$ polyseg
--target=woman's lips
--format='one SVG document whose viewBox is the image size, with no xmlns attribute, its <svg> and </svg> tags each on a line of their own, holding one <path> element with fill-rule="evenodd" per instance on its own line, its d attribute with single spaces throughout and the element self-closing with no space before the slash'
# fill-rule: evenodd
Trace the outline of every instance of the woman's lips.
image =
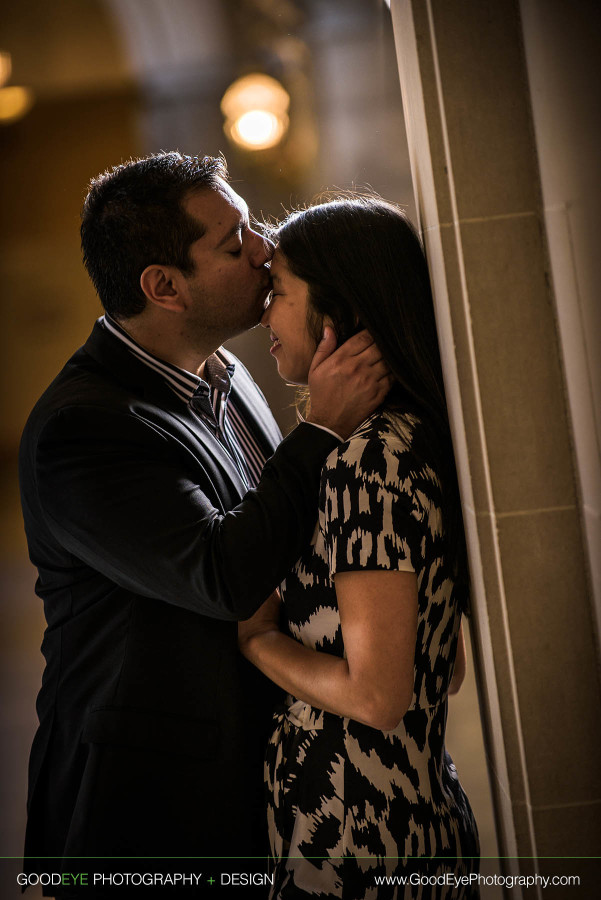
<svg viewBox="0 0 601 900">
<path fill-rule="evenodd" d="M 272 344 L 270 348 L 270 353 L 272 354 L 276 353 L 281 346 L 280 342 L 276 335 L 271 332 L 270 337 Z"/>
</svg>

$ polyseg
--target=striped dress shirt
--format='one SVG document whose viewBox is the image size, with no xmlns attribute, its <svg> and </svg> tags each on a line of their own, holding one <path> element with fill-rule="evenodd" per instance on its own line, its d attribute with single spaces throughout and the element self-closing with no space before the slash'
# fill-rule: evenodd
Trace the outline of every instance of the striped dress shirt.
<svg viewBox="0 0 601 900">
<path fill-rule="evenodd" d="M 216 435 L 229 454 L 248 488 L 257 486 L 266 457 L 254 431 L 253 422 L 246 417 L 236 405 L 234 397 L 230 397 L 231 386 L 235 371 L 235 364 L 221 347 L 208 358 L 205 365 L 205 380 L 196 375 L 163 360 L 143 348 L 109 315 L 105 314 L 101 320 L 104 327 L 125 345 L 132 354 L 147 366 L 160 374 L 173 393 L 195 413 Z"/>
</svg>

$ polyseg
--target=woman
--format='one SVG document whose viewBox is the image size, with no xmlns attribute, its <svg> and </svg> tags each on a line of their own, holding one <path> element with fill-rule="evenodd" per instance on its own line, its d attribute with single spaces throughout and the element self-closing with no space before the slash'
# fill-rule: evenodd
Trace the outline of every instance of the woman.
<svg viewBox="0 0 601 900">
<path fill-rule="evenodd" d="M 475 871 L 478 852 L 477 825 L 444 745 L 447 694 L 457 689 L 463 676 L 464 652 L 460 621 L 467 604 L 467 574 L 461 513 L 427 268 L 419 239 L 400 209 L 378 198 L 354 196 L 322 204 L 291 214 L 277 230 L 277 247 L 272 263 L 273 295 L 261 322 L 271 330 L 272 350 L 282 379 L 306 385 L 313 356 L 325 326 L 333 327 L 340 343 L 363 326 L 370 331 L 396 380 L 383 407 L 330 455 L 322 472 L 318 520 L 313 539 L 281 587 L 283 631 L 278 628 L 278 600 L 274 597 L 239 630 L 242 653 L 289 694 L 283 709 L 277 712 L 266 758 L 270 840 L 276 863 L 275 897 L 477 897 L 474 889 L 436 886 L 377 887 L 376 877 L 393 874 L 428 876 Z M 428 865 L 401 862 L 413 858 L 448 857 Z"/>
</svg>

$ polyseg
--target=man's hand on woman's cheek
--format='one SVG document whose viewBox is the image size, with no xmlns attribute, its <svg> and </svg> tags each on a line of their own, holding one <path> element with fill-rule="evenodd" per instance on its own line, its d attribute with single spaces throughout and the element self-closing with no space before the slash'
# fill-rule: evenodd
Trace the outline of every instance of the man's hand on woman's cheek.
<svg viewBox="0 0 601 900">
<path fill-rule="evenodd" d="M 311 399 L 311 412 L 306 421 L 329 428 L 345 439 L 383 402 L 393 383 L 393 379 L 381 353 L 368 332 L 364 330 L 348 339 L 340 348 L 336 348 L 336 336 L 331 326 L 325 326 L 323 339 L 318 346 L 310 369 L 308 381 Z"/>
</svg>

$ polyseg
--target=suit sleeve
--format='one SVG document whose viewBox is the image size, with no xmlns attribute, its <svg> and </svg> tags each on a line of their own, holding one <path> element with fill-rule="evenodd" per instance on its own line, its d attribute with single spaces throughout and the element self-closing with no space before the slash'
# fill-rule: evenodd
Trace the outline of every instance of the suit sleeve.
<svg viewBox="0 0 601 900">
<path fill-rule="evenodd" d="M 215 618 L 233 620 L 249 617 L 287 574 L 308 541 L 316 520 L 320 473 L 323 462 L 336 443 L 335 439 L 310 425 L 300 425 L 280 445 L 265 467 L 258 487 L 247 493 L 239 505 L 222 515 L 209 499 L 207 487 L 194 482 L 173 446 L 173 438 L 157 426 L 133 415 L 72 406 L 55 414 L 44 427 L 37 448 L 36 468 L 38 493 L 48 529 L 67 551 L 123 588 Z"/>
</svg>

